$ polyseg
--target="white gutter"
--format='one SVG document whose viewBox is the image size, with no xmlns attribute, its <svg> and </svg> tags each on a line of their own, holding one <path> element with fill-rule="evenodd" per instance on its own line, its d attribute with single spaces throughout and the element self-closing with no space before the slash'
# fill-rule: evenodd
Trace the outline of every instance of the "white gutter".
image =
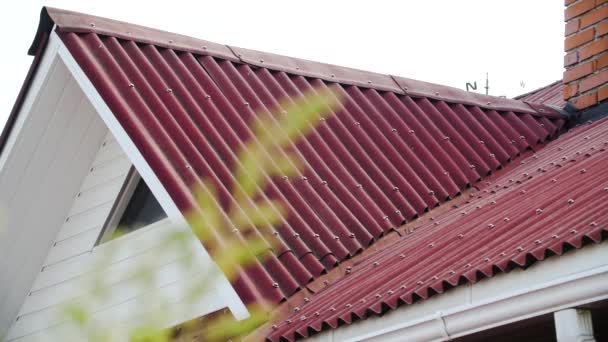
<svg viewBox="0 0 608 342">
<path fill-rule="evenodd" d="M 346 340 L 348 341 L 358 341 L 374 339 L 402 341 L 444 341 L 525 319 L 601 300 L 608 298 L 608 266 L 603 266 L 592 270 L 565 277 L 520 291 L 506 294 L 472 305 L 465 305 L 418 319 L 397 324 Z"/>
</svg>

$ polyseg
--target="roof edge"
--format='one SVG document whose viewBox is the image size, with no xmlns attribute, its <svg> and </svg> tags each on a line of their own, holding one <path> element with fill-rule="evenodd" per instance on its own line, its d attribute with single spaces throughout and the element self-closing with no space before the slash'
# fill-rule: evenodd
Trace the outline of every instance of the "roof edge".
<svg viewBox="0 0 608 342">
<path fill-rule="evenodd" d="M 424 97 L 446 102 L 477 106 L 492 110 L 519 112 L 559 119 L 564 118 L 562 114 L 546 106 L 531 106 L 523 101 L 474 93 L 452 87 L 400 77 L 318 62 L 275 54 L 220 44 L 191 37 L 110 19 L 49 7 L 42 7 L 38 30 L 28 53 L 32 54 L 40 43 L 42 35 L 51 31 L 54 24 L 60 32 L 95 33 L 181 51 L 210 56 L 250 65 L 307 77 L 318 78 L 328 82 L 335 82 L 383 91 L 389 91 L 415 97 Z"/>
</svg>

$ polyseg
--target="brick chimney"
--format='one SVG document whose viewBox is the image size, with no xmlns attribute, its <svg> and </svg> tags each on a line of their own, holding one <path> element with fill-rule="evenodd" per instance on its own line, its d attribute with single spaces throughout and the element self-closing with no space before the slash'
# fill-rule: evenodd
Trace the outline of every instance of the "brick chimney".
<svg viewBox="0 0 608 342">
<path fill-rule="evenodd" d="M 565 50 L 564 65 L 566 69 L 563 76 L 563 82 L 565 86 L 563 96 L 565 100 L 573 103 L 578 110 L 588 108 L 608 99 L 608 0 L 565 0 Z"/>
</svg>

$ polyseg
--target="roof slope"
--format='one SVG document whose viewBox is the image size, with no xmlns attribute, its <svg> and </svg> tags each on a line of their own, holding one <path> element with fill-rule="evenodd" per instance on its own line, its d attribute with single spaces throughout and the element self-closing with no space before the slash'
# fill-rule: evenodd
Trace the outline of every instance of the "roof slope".
<svg viewBox="0 0 608 342">
<path fill-rule="evenodd" d="M 258 232 L 279 245 L 266 260 L 246 269 L 234 287 L 245 302 L 265 298 L 277 302 L 289 297 L 304 285 L 367 247 L 388 231 L 455 196 L 468 186 L 506 164 L 518 154 L 557 134 L 564 123 L 563 117 L 549 107 L 526 104 L 520 101 L 490 97 L 432 84 L 221 45 L 137 26 L 62 10 L 43 9 L 41 31 L 56 25 L 58 34 L 182 211 L 197 207 L 190 188 L 208 178 L 218 187 L 223 206 L 234 201 L 230 194 L 235 153 L 253 137 L 250 125 L 260 119 L 259 113 L 277 109 L 280 101 L 298 98 L 302 93 L 334 84 L 345 99 L 339 111 L 324 121 L 312 134 L 293 141 L 291 147 L 306 160 L 307 171 L 296 179 L 272 178 L 263 198 L 284 200 L 290 210 L 275 234 Z"/>
<path fill-rule="evenodd" d="M 599 242 L 608 236 L 608 119 L 594 124 L 581 126 L 550 143 L 541 151 L 527 157 L 487 182 L 484 182 L 455 208 L 436 215 L 432 212 L 416 222 L 413 232 L 361 260 L 349 269 L 347 274 L 300 305 L 298 310 L 269 330 L 269 339 L 275 341 L 284 338 L 289 340 L 328 328 L 332 328 L 427 298 L 462 284 L 479 280 L 516 267 L 525 267 L 553 255 L 560 255 L 571 248 L 581 248 L 585 243 Z"/>
<path fill-rule="evenodd" d="M 548 85 L 524 94 L 517 96 L 515 99 L 528 102 L 555 106 L 561 108 L 565 107 L 566 103 L 563 99 L 563 94 L 564 86 L 561 80 L 552 83 Z"/>
</svg>

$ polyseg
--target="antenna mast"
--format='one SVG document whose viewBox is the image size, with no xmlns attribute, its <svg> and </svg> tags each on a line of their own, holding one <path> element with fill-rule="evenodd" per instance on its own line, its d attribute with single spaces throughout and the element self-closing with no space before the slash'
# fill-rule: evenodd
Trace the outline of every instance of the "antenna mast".
<svg viewBox="0 0 608 342">
<path fill-rule="evenodd" d="M 490 94 L 489 93 L 489 83 L 488 72 L 486 72 L 486 86 L 485 84 L 486 95 Z"/>
</svg>

